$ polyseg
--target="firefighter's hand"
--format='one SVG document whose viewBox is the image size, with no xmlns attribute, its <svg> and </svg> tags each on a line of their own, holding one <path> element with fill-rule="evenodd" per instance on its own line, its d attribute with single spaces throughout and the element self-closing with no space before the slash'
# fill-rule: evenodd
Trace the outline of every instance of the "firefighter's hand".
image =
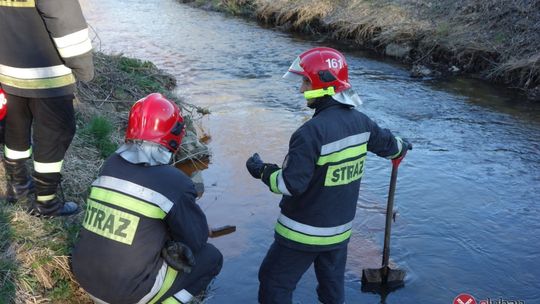
<svg viewBox="0 0 540 304">
<path fill-rule="evenodd" d="M 410 150 L 414 149 L 413 148 L 412 142 L 411 144 L 408 139 L 404 138 L 401 138 L 402 144 L 403 149 Z"/>
<path fill-rule="evenodd" d="M 195 266 L 195 259 L 191 250 L 188 246 L 180 242 L 174 241 L 167 241 L 164 248 L 162 250 L 162 256 L 168 265 L 175 269 L 175 270 L 187 273 L 190 273 L 193 266 Z"/>
<path fill-rule="evenodd" d="M 262 175 L 264 169 L 264 165 L 265 165 L 261 159 L 258 153 L 255 153 L 246 161 L 246 165 L 247 169 L 251 175 L 255 178 L 260 179 Z"/>
<path fill-rule="evenodd" d="M 402 148 L 400 154 L 394 159 L 406 157 L 405 156 L 408 150 L 412 150 L 413 148 L 412 144 L 406 138 L 396 137 L 397 142 L 398 141 L 402 143 L 401 144 Z"/>
</svg>

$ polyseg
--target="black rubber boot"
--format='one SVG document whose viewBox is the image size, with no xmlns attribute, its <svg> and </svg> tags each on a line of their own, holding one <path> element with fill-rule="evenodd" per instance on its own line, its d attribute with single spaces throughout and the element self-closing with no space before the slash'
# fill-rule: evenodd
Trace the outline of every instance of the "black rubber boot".
<svg viewBox="0 0 540 304">
<path fill-rule="evenodd" d="M 79 206 L 74 202 L 69 201 L 65 202 L 55 197 L 53 200 L 42 202 L 33 201 L 29 208 L 28 213 L 35 216 L 39 217 L 43 217 L 47 218 L 54 217 L 68 216 L 76 214 L 80 212 Z"/>
<path fill-rule="evenodd" d="M 42 173 L 34 172 L 33 177 L 35 183 L 36 199 L 29 204 L 28 212 L 35 216 L 51 217 L 66 216 L 72 215 L 78 213 L 80 210 L 78 206 L 75 202 L 67 201 L 63 198 L 63 191 L 60 190 L 62 199 L 56 196 L 57 188 L 61 188 L 60 184 L 61 182 L 61 173 Z M 53 196 L 50 200 L 40 201 L 39 197 Z"/>
<path fill-rule="evenodd" d="M 23 203 L 27 203 L 31 200 L 31 196 L 35 193 L 34 184 L 27 172 L 26 163 L 26 159 L 15 160 L 7 159 L 3 159 L 6 175 L 6 202 L 13 204 L 17 202 Z"/>
</svg>

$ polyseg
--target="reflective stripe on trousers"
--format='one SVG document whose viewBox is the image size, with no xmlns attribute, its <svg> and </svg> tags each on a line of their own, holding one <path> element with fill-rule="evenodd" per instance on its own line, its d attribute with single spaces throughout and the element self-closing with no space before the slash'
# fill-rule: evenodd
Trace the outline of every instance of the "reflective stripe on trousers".
<svg viewBox="0 0 540 304">
<path fill-rule="evenodd" d="M 289 218 L 283 214 L 280 214 L 275 229 L 276 232 L 283 237 L 303 244 L 314 245 L 329 245 L 341 243 L 349 238 L 351 234 L 352 221 L 342 225 L 333 227 L 317 227 L 304 224 Z"/>
</svg>

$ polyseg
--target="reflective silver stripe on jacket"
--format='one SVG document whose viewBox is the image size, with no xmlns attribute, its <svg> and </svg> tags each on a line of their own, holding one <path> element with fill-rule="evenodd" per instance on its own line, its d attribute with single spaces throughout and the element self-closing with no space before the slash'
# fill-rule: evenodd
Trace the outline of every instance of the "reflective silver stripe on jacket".
<svg viewBox="0 0 540 304">
<path fill-rule="evenodd" d="M 299 232 L 310 235 L 317 236 L 331 236 L 343 233 L 351 229 L 352 227 L 352 221 L 343 225 L 332 227 L 316 227 L 304 224 L 296 221 L 289 218 L 283 214 L 280 214 L 278 221 L 286 227 Z"/>
<path fill-rule="evenodd" d="M 88 32 L 88 28 L 87 28 L 80 31 L 61 37 L 53 39 L 61 56 L 65 58 L 73 57 L 84 54 L 92 50 L 92 45 L 89 36 Z"/>
<path fill-rule="evenodd" d="M 167 213 L 170 211 L 174 204 L 170 200 L 160 193 L 148 188 L 139 185 L 129 181 L 124 180 L 109 176 L 99 176 L 91 185 L 111 189 L 117 191 L 121 193 L 127 194 L 132 196 L 159 206 L 161 209 Z"/>
<path fill-rule="evenodd" d="M 277 180 L 277 185 L 280 192 L 284 195 L 292 196 L 290 192 L 287 188 L 282 175 L 283 175 L 283 171 L 282 170 L 278 173 Z"/>
<path fill-rule="evenodd" d="M 48 67 L 34 68 L 20 68 L 8 66 L 0 64 L 0 75 L 4 75 L 20 79 L 24 79 L 28 80 L 33 79 L 37 79 L 50 78 L 68 75 L 72 74 L 70 69 L 64 65 L 60 65 Z"/>
<path fill-rule="evenodd" d="M 172 296 L 181 303 L 188 303 L 193 299 L 193 295 L 186 290 L 184 289 L 181 290 Z"/>
<path fill-rule="evenodd" d="M 363 133 L 349 136 L 339 140 L 326 144 L 321 147 L 321 155 L 326 155 L 338 151 L 340 151 L 348 147 L 355 146 L 368 142 L 370 136 L 370 132 L 365 132 Z"/>
</svg>

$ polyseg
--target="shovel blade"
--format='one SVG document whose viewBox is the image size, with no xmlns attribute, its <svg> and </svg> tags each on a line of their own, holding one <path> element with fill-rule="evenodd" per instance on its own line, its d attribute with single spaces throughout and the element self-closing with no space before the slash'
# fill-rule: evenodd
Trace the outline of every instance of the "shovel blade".
<svg viewBox="0 0 540 304">
<path fill-rule="evenodd" d="M 383 271 L 384 268 L 374 269 L 363 269 L 362 274 L 362 291 L 374 292 L 378 292 L 382 289 L 389 292 L 404 286 L 404 278 L 406 274 L 404 270 L 396 269 L 392 269 L 388 267 L 387 271 L 388 275 L 386 279 L 384 278 Z"/>
</svg>

